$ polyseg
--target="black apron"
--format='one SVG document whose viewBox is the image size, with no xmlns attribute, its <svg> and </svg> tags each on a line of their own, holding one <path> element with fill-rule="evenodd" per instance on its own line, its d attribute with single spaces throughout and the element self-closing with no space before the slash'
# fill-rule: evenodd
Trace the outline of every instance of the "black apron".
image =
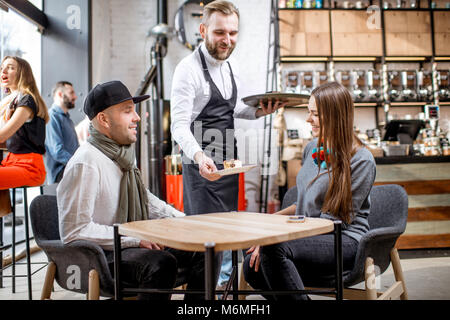
<svg viewBox="0 0 450 320">
<path fill-rule="evenodd" d="M 237 89 L 232 70 L 230 64 L 227 62 L 230 69 L 232 84 L 232 97 L 228 100 L 224 99 L 222 95 L 214 83 L 209 73 L 203 53 L 200 48 L 198 51 L 200 56 L 205 80 L 209 83 L 211 96 L 209 101 L 202 111 L 192 123 L 190 128 L 200 146 L 207 156 L 214 160 L 218 170 L 223 169 L 223 160 L 237 159 L 237 150 L 236 141 L 234 137 L 234 110 L 237 98 Z M 183 193 L 184 211 L 186 215 L 202 214 L 207 213 L 237 211 L 238 205 L 239 179 L 239 175 L 234 175 L 224 176 L 215 181 L 209 181 L 200 175 L 198 165 L 187 161 L 183 161 Z M 203 137 L 197 136 L 200 131 Z"/>
</svg>

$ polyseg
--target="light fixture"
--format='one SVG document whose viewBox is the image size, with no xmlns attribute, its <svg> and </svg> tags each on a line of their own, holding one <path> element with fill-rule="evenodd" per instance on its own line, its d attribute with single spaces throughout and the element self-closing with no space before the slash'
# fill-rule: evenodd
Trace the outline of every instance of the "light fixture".
<svg viewBox="0 0 450 320">
<path fill-rule="evenodd" d="M 156 38 L 162 36 L 167 38 L 170 39 L 177 35 L 173 28 L 164 23 L 160 23 L 151 28 L 147 35 L 147 38 L 151 36 Z"/>
</svg>

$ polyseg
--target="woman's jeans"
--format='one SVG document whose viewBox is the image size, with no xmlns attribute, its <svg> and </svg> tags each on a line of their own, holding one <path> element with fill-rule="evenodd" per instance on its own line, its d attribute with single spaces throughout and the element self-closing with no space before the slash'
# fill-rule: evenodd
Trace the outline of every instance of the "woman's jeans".
<svg viewBox="0 0 450 320">
<path fill-rule="evenodd" d="M 260 252 L 261 262 L 259 271 L 255 272 L 249 265 L 251 254 L 246 256 L 243 264 L 245 280 L 255 289 L 280 291 L 285 290 L 304 290 L 305 286 L 317 286 L 326 283 L 331 284 L 334 279 L 336 269 L 334 241 L 334 235 L 330 234 L 316 236 L 294 240 L 268 246 L 261 247 Z M 352 270 L 358 246 L 358 241 L 346 235 L 342 235 L 343 268 L 344 272 Z M 304 300 L 308 299 L 308 295 L 296 294 L 291 295 L 268 295 L 264 298 L 271 300 Z"/>
</svg>

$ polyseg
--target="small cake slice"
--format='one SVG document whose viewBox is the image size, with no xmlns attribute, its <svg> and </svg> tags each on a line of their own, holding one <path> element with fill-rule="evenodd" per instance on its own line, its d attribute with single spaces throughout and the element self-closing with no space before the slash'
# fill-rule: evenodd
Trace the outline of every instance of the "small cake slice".
<svg viewBox="0 0 450 320">
<path fill-rule="evenodd" d="M 242 167 L 242 162 L 240 160 L 230 159 L 232 160 L 228 160 L 224 161 L 224 169 L 230 169 L 235 168 Z"/>
</svg>

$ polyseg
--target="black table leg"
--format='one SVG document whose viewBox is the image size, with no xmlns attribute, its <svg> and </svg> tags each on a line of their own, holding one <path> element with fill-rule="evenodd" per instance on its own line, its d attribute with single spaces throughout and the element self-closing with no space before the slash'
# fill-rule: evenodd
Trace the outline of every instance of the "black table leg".
<svg viewBox="0 0 450 320">
<path fill-rule="evenodd" d="M 211 243 L 207 242 L 209 243 L 205 243 L 205 300 L 215 300 L 215 267 L 214 259 L 215 253 L 214 249 L 215 247 L 215 243 Z"/>
<path fill-rule="evenodd" d="M 239 289 L 238 286 L 239 281 L 238 280 L 239 275 L 238 268 L 238 252 L 236 251 L 232 251 L 232 270 L 234 270 L 233 287 L 234 294 L 233 295 L 233 300 L 238 300 L 239 298 L 237 291 Z"/>
<path fill-rule="evenodd" d="M 343 300 L 343 273 L 342 238 L 342 221 L 335 221 L 334 224 L 335 257 L 336 265 L 336 276 L 335 274 L 336 279 L 335 283 L 336 287 L 335 286 L 336 292 L 336 300 Z"/>
<path fill-rule="evenodd" d="M 23 188 L 24 209 L 25 231 L 26 247 L 27 269 L 28 291 L 29 300 L 32 300 L 32 281 L 31 276 L 32 278 L 31 271 L 31 258 L 30 245 L 29 224 L 28 219 L 29 221 L 28 208 L 27 189 Z"/>
<path fill-rule="evenodd" d="M 115 295 L 115 300 L 121 300 L 122 298 L 121 290 L 120 285 L 120 272 L 121 250 L 121 236 L 119 233 L 119 226 L 118 224 L 114 224 L 114 273 Z"/>
</svg>

